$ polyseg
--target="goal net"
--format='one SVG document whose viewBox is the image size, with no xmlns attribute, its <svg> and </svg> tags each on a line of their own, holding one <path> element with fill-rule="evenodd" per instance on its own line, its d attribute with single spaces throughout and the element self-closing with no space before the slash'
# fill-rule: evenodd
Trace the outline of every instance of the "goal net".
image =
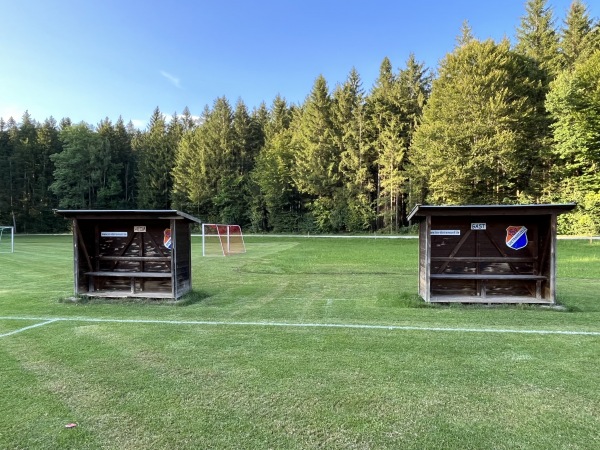
<svg viewBox="0 0 600 450">
<path fill-rule="evenodd" d="M 246 251 L 242 231 L 240 225 L 208 224 L 202 224 L 202 244 L 203 256 L 226 256 L 232 254 L 245 253 Z"/>
<path fill-rule="evenodd" d="M 14 253 L 14 228 L 9 226 L 0 226 L 0 253 Z"/>
</svg>

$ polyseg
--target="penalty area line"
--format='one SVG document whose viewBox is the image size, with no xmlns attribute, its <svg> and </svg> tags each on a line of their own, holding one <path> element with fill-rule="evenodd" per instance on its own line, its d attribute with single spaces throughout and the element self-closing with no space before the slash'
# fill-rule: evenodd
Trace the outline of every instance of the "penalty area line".
<svg viewBox="0 0 600 450">
<path fill-rule="evenodd" d="M 56 322 L 61 319 L 48 319 L 43 322 L 28 326 L 9 332 L 2 334 L 0 334 L 0 338 L 6 337 L 9 336 L 20 333 L 27 330 L 39 327 L 50 324 Z M 35 319 L 30 319 L 33 320 L 37 320 Z M 40 319 L 43 320 L 45 319 Z"/>
<path fill-rule="evenodd" d="M 344 324 L 324 323 L 309 323 L 234 321 L 198 321 L 139 319 L 120 319 L 86 318 L 76 317 L 54 318 L 8 317 L 0 317 L 0 320 L 41 320 L 45 322 L 30 326 L 8 333 L 0 335 L 2 337 L 58 321 L 70 322 L 99 323 L 142 324 L 187 325 L 216 326 L 247 326 L 302 328 L 362 329 L 371 330 L 410 331 L 439 332 L 484 333 L 516 334 L 549 335 L 596 336 L 600 336 L 600 331 L 539 330 L 531 329 L 505 329 L 483 328 L 448 327 L 405 326 L 397 325 Z"/>
</svg>

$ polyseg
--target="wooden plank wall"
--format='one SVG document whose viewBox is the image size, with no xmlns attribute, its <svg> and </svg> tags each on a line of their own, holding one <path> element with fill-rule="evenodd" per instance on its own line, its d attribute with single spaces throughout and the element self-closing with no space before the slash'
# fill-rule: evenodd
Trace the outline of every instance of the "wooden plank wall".
<svg viewBox="0 0 600 450">
<path fill-rule="evenodd" d="M 548 216 L 495 216 L 491 217 L 461 216 L 428 216 L 421 222 L 420 235 L 420 247 L 419 288 L 421 296 L 426 300 L 438 301 L 517 302 L 554 302 L 552 283 L 553 277 L 551 273 L 553 249 L 552 244 L 552 233 L 547 223 Z M 528 242 L 522 249 L 512 249 L 506 245 L 506 231 L 508 226 L 526 226 Z M 427 259 L 429 259 L 428 285 L 423 290 L 423 276 L 427 269 Z M 471 223 L 486 223 L 485 229 L 471 230 Z M 423 234 L 428 229 L 450 233 L 439 235 Z M 431 227 L 426 226 L 427 220 L 431 220 Z M 456 232 L 455 236 L 449 232 Z"/>
</svg>

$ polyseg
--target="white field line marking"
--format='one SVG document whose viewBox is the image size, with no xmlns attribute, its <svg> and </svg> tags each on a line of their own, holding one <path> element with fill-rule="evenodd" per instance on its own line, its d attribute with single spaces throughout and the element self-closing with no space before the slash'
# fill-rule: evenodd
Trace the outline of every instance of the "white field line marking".
<svg viewBox="0 0 600 450">
<path fill-rule="evenodd" d="M 20 329 L 9 332 L 8 333 L 0 334 L 0 338 L 1 338 L 16 334 L 30 329 L 35 328 L 49 324 L 57 321 L 60 319 L 26 319 L 29 320 L 45 320 L 44 322 L 21 328 Z"/>
<path fill-rule="evenodd" d="M 118 319 L 84 318 L 77 317 L 67 318 L 0 317 L 0 320 L 41 320 L 45 322 L 2 335 L 0 337 L 6 336 L 21 331 L 54 322 L 61 321 L 69 322 L 102 323 L 145 324 L 195 325 L 214 326 L 251 326 L 274 327 L 319 328 L 329 328 L 352 329 L 408 331 L 445 332 L 488 333 L 550 335 L 567 335 L 600 336 L 600 331 L 541 330 L 529 329 L 509 329 L 446 327 L 432 327 L 385 325 L 353 324 L 307 323 L 272 322 L 210 321 L 190 321 L 168 320 L 136 319 Z"/>
</svg>

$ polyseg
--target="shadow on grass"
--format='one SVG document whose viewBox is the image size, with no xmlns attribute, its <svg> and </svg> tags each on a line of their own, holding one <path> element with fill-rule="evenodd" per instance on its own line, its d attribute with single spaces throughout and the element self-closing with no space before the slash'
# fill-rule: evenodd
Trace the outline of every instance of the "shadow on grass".
<svg viewBox="0 0 600 450">
<path fill-rule="evenodd" d="M 175 302 L 176 306 L 188 306 L 200 303 L 204 300 L 210 297 L 210 294 L 200 291 L 193 290 L 183 296 Z"/>
<path fill-rule="evenodd" d="M 73 296 L 65 298 L 60 298 L 57 302 L 68 304 L 95 305 L 104 305 L 108 304 L 115 305 L 133 305 L 137 304 L 142 305 L 169 306 L 177 306 L 182 307 L 197 304 L 210 297 L 208 293 L 193 290 L 178 299 L 172 299 L 145 297 L 92 297 L 83 295 L 81 296 Z"/>
<path fill-rule="evenodd" d="M 566 312 L 572 312 L 577 310 L 561 304 L 549 304 L 507 303 L 488 303 L 450 302 L 437 302 L 434 304 L 441 308 L 463 310 L 512 310 L 533 311 Z"/>
<path fill-rule="evenodd" d="M 377 300 L 377 305 L 381 307 L 398 308 L 412 309 L 415 308 L 438 308 L 439 306 L 435 304 L 425 302 L 418 294 L 409 293 L 403 292 L 405 293 L 393 294 L 384 294 L 379 296 Z"/>
</svg>

